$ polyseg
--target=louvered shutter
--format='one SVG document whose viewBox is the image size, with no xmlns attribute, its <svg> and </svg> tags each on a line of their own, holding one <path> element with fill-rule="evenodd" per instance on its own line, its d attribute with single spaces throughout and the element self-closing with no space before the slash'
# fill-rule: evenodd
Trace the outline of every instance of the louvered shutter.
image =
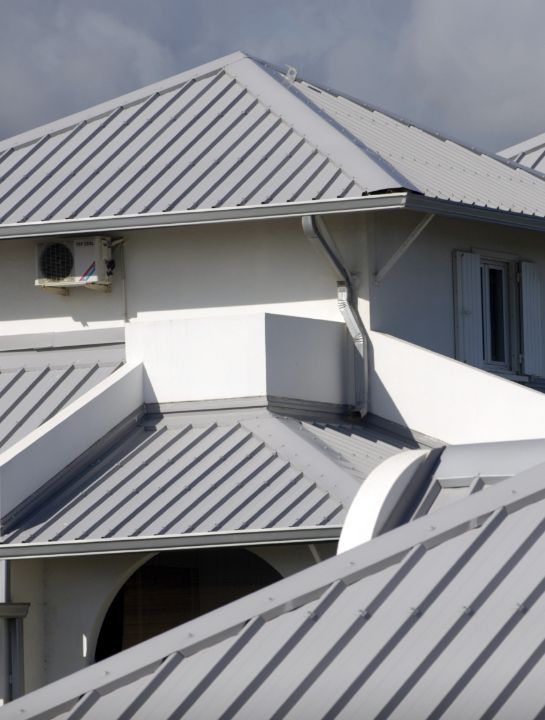
<svg viewBox="0 0 545 720">
<path fill-rule="evenodd" d="M 520 266 L 521 280 L 522 328 L 522 340 L 523 370 L 525 374 L 545 377 L 545 353 L 543 331 L 543 297 L 541 277 L 537 265 L 529 262 L 521 262 Z"/>
<path fill-rule="evenodd" d="M 480 255 L 476 253 L 457 251 L 455 255 L 456 281 L 456 358 L 473 366 L 483 367 L 483 339 Z"/>
</svg>

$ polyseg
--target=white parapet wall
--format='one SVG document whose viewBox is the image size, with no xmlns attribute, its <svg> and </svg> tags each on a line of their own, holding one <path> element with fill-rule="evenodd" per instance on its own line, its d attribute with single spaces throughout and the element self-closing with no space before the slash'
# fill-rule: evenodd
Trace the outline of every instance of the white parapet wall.
<svg viewBox="0 0 545 720">
<path fill-rule="evenodd" d="M 0 518 L 4 518 L 11 511 L 72 462 L 81 454 L 139 408 L 143 403 L 143 369 L 139 363 L 124 365 L 42 425 L 0 455 Z"/>
<path fill-rule="evenodd" d="M 371 332 L 372 358 L 370 378 L 370 409 L 372 413 L 448 443 L 470 443 L 545 438 L 545 395 L 519 384 L 379 332 Z"/>
<path fill-rule="evenodd" d="M 128 362 L 142 362 L 146 370 L 145 401 L 152 403 L 168 403 L 246 398 L 278 398 L 336 404 L 353 403 L 349 358 L 352 351 L 343 323 L 263 313 L 240 316 L 195 318 L 132 322 L 126 328 L 126 350 Z"/>
</svg>

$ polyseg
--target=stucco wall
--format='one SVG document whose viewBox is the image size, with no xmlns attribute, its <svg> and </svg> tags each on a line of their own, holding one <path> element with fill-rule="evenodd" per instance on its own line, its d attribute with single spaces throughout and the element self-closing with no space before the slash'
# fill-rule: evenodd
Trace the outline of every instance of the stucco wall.
<svg viewBox="0 0 545 720">
<path fill-rule="evenodd" d="M 82 668 L 93 662 L 97 638 L 105 615 L 117 592 L 137 568 L 154 555 L 147 553 L 11 561 L 11 593 L 13 602 L 30 602 L 30 609 L 24 624 L 25 683 L 27 692 Z M 321 543 L 314 546 L 304 545 L 260 547 L 255 549 L 256 554 L 268 563 L 284 577 L 314 564 L 319 556 L 323 560 L 335 554 L 335 543 Z"/>
<path fill-rule="evenodd" d="M 124 249 L 115 248 L 117 266 L 111 293 L 102 293 L 82 288 L 72 289 L 67 297 L 34 287 L 35 267 L 35 240 L 27 239 L 0 242 L 0 335 L 122 325 L 126 316 L 130 320 L 202 315 L 246 313 L 251 310 L 336 320 L 340 319 L 335 300 L 336 285 L 328 267 L 313 249 L 303 233 L 299 219 L 290 219 L 131 232 L 126 235 Z M 365 266 L 364 215 L 353 215 L 327 219 L 332 232 L 355 272 Z"/>
<path fill-rule="evenodd" d="M 455 354 L 454 326 L 453 251 L 478 249 L 512 254 L 523 260 L 528 260 L 538 264 L 542 280 L 545 285 L 545 234 L 481 223 L 435 217 L 415 242 L 386 276 L 378 287 L 370 282 L 371 328 L 394 336 L 451 357 Z M 371 273 L 377 272 L 417 224 L 423 216 L 412 213 L 383 214 L 371 216 L 369 224 Z"/>
</svg>

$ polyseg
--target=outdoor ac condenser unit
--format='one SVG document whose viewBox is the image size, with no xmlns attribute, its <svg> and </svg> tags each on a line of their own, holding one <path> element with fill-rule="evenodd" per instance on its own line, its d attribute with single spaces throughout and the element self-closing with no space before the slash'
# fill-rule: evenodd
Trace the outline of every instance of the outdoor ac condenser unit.
<svg viewBox="0 0 545 720">
<path fill-rule="evenodd" d="M 36 246 L 36 273 L 35 286 L 47 288 L 71 288 L 80 286 L 99 289 L 106 289 L 110 287 L 113 268 L 111 242 L 107 237 L 85 237 L 67 240 L 55 240 L 47 242 L 39 242 Z"/>
</svg>

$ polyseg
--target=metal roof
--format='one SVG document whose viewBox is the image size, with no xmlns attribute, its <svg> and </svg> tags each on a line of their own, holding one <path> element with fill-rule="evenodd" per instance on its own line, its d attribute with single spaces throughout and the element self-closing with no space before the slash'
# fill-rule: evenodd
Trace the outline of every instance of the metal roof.
<svg viewBox="0 0 545 720">
<path fill-rule="evenodd" d="M 120 344 L 93 347 L 16 352 L 0 352 L 0 451 L 6 449 L 35 429 L 68 404 L 82 395 L 116 370 L 124 362 L 124 346 Z"/>
<path fill-rule="evenodd" d="M 534 137 L 516 144 L 499 152 L 498 155 L 518 164 L 525 167 L 541 173 L 545 173 L 545 132 Z"/>
<path fill-rule="evenodd" d="M 334 453 L 309 430 L 324 433 L 321 425 L 278 416 L 264 409 L 257 411 L 215 411 L 145 416 L 104 449 L 76 461 L 74 470 L 52 481 L 37 497 L 32 497 L 5 519 L 0 554 L 20 557 L 35 553 L 38 545 L 42 554 L 60 554 L 72 542 L 83 552 L 89 542 L 100 541 L 105 552 L 111 540 L 145 538 L 146 543 L 165 536 L 174 536 L 180 547 L 196 542 L 188 536 L 201 537 L 216 533 L 224 543 L 248 543 L 248 532 L 288 529 L 305 531 L 303 538 L 337 539 L 348 508 L 366 472 L 391 455 L 416 444 L 363 423 L 336 422 L 328 425 L 328 437 L 343 436 L 344 454 Z M 357 447 L 358 461 L 356 471 L 349 457 L 350 447 Z M 330 528 L 327 538 L 320 530 Z"/>
<path fill-rule="evenodd" d="M 544 179 L 495 156 L 426 130 L 374 107 L 343 95 L 334 90 L 313 85 L 303 80 L 295 82 L 296 89 L 314 105 L 335 120 L 361 142 L 372 149 L 412 183 L 415 189 L 427 197 L 539 216 L 545 215 Z"/>
<path fill-rule="evenodd" d="M 545 573 L 542 566 L 545 549 L 545 469 L 541 465 L 434 514 L 433 520 L 422 518 L 128 650 L 14 701 L 0 710 L 0 718 L 61 718 L 70 712 L 82 720 L 101 717 L 154 718 L 340 718 L 529 718 L 542 717 L 545 705 L 542 688 L 545 665 Z"/>
<path fill-rule="evenodd" d="M 387 114 L 302 81 L 292 82 L 268 65 L 239 52 L 157 84 L 0 143 L 0 230 L 16 233 L 24 226 L 66 224 L 72 230 L 77 219 L 93 223 L 102 219 L 176 217 L 214 210 L 288 206 L 300 203 L 353 199 L 364 194 L 405 189 L 430 198 L 530 215 L 545 216 L 545 197 L 542 178 L 502 161 L 400 121 Z"/>
</svg>

